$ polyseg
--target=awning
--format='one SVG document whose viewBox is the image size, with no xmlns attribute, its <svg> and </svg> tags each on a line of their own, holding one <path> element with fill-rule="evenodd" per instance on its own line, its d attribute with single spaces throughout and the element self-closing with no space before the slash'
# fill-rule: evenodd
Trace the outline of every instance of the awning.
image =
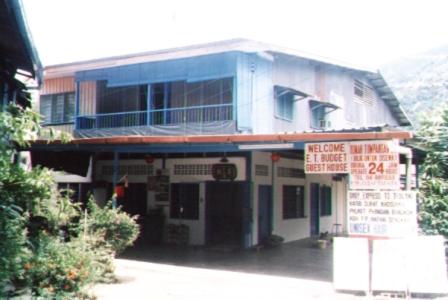
<svg viewBox="0 0 448 300">
<path fill-rule="evenodd" d="M 330 110 L 325 112 L 325 114 L 327 114 L 341 108 L 341 107 L 329 102 L 317 100 L 316 99 L 313 99 L 309 100 L 309 102 L 312 110 L 322 107 L 329 108 Z"/>
<path fill-rule="evenodd" d="M 294 95 L 294 101 L 299 101 L 312 96 L 304 92 L 290 88 L 277 85 L 274 86 L 274 90 L 277 98 L 283 95 L 288 93 Z"/>
</svg>

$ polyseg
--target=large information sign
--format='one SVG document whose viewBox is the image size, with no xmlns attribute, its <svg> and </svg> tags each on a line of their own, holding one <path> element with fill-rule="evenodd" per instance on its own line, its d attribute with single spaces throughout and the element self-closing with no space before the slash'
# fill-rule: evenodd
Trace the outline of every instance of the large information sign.
<svg viewBox="0 0 448 300">
<path fill-rule="evenodd" d="M 399 153 L 393 150 L 394 146 L 394 143 L 390 141 L 365 141 L 361 142 L 351 142 L 348 146 L 349 157 L 350 189 L 400 189 L 400 174 Z"/>
<path fill-rule="evenodd" d="M 311 143 L 305 144 L 305 173 L 309 174 L 330 173 L 348 173 L 350 176 L 349 189 L 387 189 L 396 190 L 400 189 L 400 174 L 399 153 L 395 150 L 397 145 L 392 141 L 381 141 L 337 142 Z"/>
<path fill-rule="evenodd" d="M 349 235 L 376 237 L 405 237 L 417 235 L 416 198 L 416 192 L 412 191 L 364 191 L 360 190 L 356 191 L 352 190 L 347 192 L 348 231 Z"/>
<path fill-rule="evenodd" d="M 348 173 L 347 143 L 343 142 L 327 142 L 325 143 L 307 143 L 305 147 L 305 173 Z"/>
</svg>

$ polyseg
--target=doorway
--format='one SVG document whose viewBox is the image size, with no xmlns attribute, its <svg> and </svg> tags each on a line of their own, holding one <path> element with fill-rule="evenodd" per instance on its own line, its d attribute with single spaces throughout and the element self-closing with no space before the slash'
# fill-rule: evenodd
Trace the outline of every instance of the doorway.
<svg viewBox="0 0 448 300">
<path fill-rule="evenodd" d="M 206 182 L 206 204 L 205 208 L 206 226 L 206 244 L 210 246 L 222 245 L 225 246 L 244 247 L 244 235 L 247 228 L 248 216 L 246 204 L 249 200 L 249 185 L 244 182 Z"/>
<path fill-rule="evenodd" d="M 258 189 L 258 244 L 260 244 L 271 234 L 272 228 L 272 187 L 268 185 L 260 185 Z"/>
<path fill-rule="evenodd" d="M 319 183 L 311 183 L 310 186 L 310 235 L 313 236 L 318 236 L 320 231 L 320 228 L 319 219 L 320 218 L 319 211 L 320 188 Z"/>
</svg>

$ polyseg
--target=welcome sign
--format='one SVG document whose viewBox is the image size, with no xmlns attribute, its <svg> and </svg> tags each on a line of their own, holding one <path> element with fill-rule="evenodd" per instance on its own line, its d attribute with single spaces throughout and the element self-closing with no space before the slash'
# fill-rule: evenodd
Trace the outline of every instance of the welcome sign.
<svg viewBox="0 0 448 300">
<path fill-rule="evenodd" d="M 307 143 L 305 146 L 305 173 L 311 174 L 340 173 L 350 174 L 350 189 L 399 189 L 400 185 L 399 160 L 399 154 L 395 149 L 395 143 L 392 141 L 362 141 L 360 142 L 339 142 Z"/>
</svg>

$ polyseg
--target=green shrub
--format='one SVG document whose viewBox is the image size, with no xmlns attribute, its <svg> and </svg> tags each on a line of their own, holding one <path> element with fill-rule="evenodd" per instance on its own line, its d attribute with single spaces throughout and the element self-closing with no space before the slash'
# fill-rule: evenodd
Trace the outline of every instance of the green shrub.
<svg viewBox="0 0 448 300">
<path fill-rule="evenodd" d="M 130 216 L 119 208 L 113 208 L 110 201 L 104 208 L 100 208 L 93 200 L 90 200 L 88 206 L 89 213 L 87 223 L 88 231 L 104 237 L 105 242 L 117 253 L 121 252 L 127 247 L 131 246 L 137 238 L 139 234 L 139 227 L 136 221 L 137 216 Z"/>
<path fill-rule="evenodd" d="M 71 298 L 82 295 L 86 290 L 89 284 L 95 282 L 97 278 L 97 267 L 94 262 L 94 256 L 87 244 L 81 239 L 75 239 L 69 242 L 63 242 L 57 238 L 42 233 L 38 238 L 39 242 L 33 257 L 25 267 L 26 276 L 32 295 L 49 299 Z"/>
<path fill-rule="evenodd" d="M 0 298 L 2 299 L 7 298 L 9 292 L 15 291 L 14 280 L 23 280 L 25 276 L 24 267 L 30 258 L 30 252 L 27 247 L 26 231 L 25 226 L 27 218 L 22 215 L 22 211 L 19 207 L 11 205 L 0 205 Z"/>
</svg>

